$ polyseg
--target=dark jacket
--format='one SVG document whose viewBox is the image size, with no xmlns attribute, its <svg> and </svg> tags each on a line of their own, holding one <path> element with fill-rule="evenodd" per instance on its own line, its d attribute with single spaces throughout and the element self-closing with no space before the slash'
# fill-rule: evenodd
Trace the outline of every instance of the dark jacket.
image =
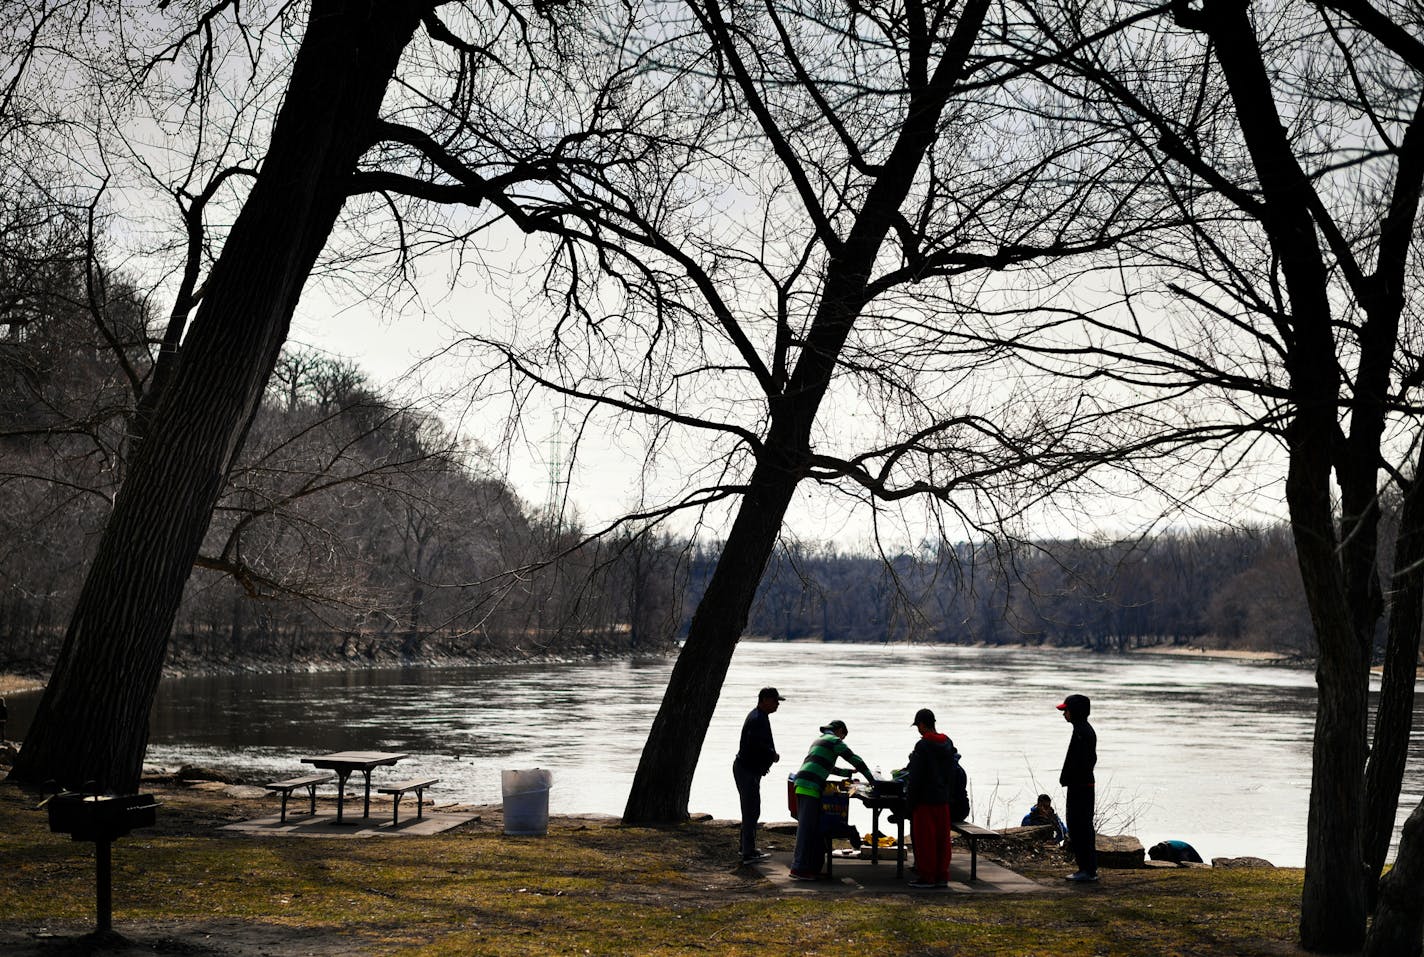
<svg viewBox="0 0 1424 957">
<path fill-rule="evenodd" d="M 952 742 L 945 734 L 937 732 L 931 735 L 922 735 L 909 756 L 906 802 L 911 806 L 949 804 L 952 779 L 951 771 L 955 750 Z"/>
<path fill-rule="evenodd" d="M 1021 826 L 1036 826 L 1051 825 L 1053 829 L 1053 840 L 1060 843 L 1067 837 L 1067 830 L 1058 814 L 1053 812 L 1044 813 L 1036 803 L 1021 820 Z"/>
<path fill-rule="evenodd" d="M 758 707 L 753 709 L 744 722 L 741 734 L 739 749 L 735 761 L 761 775 L 765 775 L 776 760 L 777 753 L 775 748 L 768 714 Z"/>
<path fill-rule="evenodd" d="M 1096 734 L 1086 717 L 1075 717 L 1072 723 L 1072 736 L 1065 757 L 1059 781 L 1060 786 L 1069 787 L 1093 786 L 1095 782 L 1094 773 L 1097 758 L 1096 751 Z"/>
<path fill-rule="evenodd" d="M 1179 863 L 1189 862 L 1194 863 L 1204 863 L 1203 859 L 1194 847 L 1186 842 L 1178 840 L 1167 840 L 1152 846 L 1148 851 L 1148 855 L 1152 860 L 1161 861 L 1169 861 Z"/>
</svg>

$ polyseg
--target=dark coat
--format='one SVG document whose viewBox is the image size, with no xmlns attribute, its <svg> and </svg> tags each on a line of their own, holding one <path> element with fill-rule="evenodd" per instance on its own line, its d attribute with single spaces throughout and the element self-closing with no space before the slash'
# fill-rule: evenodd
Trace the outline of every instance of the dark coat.
<svg viewBox="0 0 1424 957">
<path fill-rule="evenodd" d="M 736 756 L 736 762 L 760 775 L 765 775 L 776 760 L 777 754 L 775 748 L 768 714 L 758 707 L 753 709 L 744 722 L 741 734 L 739 750 Z"/>
<path fill-rule="evenodd" d="M 909 757 L 906 799 L 909 806 L 945 804 L 950 804 L 952 781 L 952 766 L 955 750 L 952 741 L 941 732 L 928 736 L 922 736 L 916 744 Z"/>
<path fill-rule="evenodd" d="M 1085 717 L 1075 717 L 1072 722 L 1073 732 L 1066 754 L 1059 781 L 1060 786 L 1069 787 L 1093 786 L 1095 782 L 1094 773 L 1097 758 L 1096 749 L 1097 736 L 1094 730 Z"/>
<path fill-rule="evenodd" d="M 1204 863 L 1203 859 L 1194 847 L 1186 842 L 1178 840 L 1170 840 L 1161 842 L 1149 848 L 1148 855 L 1152 860 L 1161 861 L 1169 861 L 1179 863 L 1189 862 L 1194 863 Z"/>
</svg>

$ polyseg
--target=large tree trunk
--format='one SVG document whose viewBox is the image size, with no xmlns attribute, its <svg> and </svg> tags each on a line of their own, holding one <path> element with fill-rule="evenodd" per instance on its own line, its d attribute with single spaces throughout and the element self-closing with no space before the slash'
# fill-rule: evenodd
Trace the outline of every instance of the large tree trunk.
<svg viewBox="0 0 1424 957">
<path fill-rule="evenodd" d="M 161 673 L 173 619 L 218 497 L 256 411 L 303 286 L 344 202 L 348 179 L 369 142 L 385 90 L 425 3 L 313 0 L 307 28 L 262 169 L 211 274 L 201 308 L 184 343 L 176 375 L 159 398 L 150 430 L 139 446 L 83 586 L 54 671 L 11 776 L 16 781 L 77 786 L 87 782 L 118 791 L 136 790 L 146 745 L 148 715 Z"/>
<path fill-rule="evenodd" d="M 1301 903 L 1300 940 L 1305 949 L 1327 952 L 1356 951 L 1362 943 L 1367 915 L 1367 898 L 1361 854 L 1361 834 L 1368 711 L 1368 645 L 1360 640 L 1346 600 L 1330 502 L 1328 448 L 1334 425 L 1334 412 L 1313 404 L 1299 411 L 1287 434 L 1292 458 L 1287 480 L 1287 494 L 1297 558 L 1317 640 L 1317 713 L 1314 731 L 1312 777 L 1307 826 L 1306 870 Z"/>
<path fill-rule="evenodd" d="M 1403 504 L 1395 546 L 1392 602 L 1380 695 L 1366 777 L 1365 810 L 1362 839 L 1369 891 L 1376 886 L 1384 865 L 1393 832 L 1411 736 L 1421 632 L 1424 622 L 1424 487 L 1418 477 L 1410 484 Z"/>
<path fill-rule="evenodd" d="M 1354 409 L 1349 443 L 1338 443 L 1341 373 L 1335 349 L 1328 275 L 1312 215 L 1313 188 L 1298 163 L 1277 108 L 1248 5 L 1232 0 L 1205 0 L 1198 14 L 1183 6 L 1178 18 L 1207 32 L 1227 83 L 1264 202 L 1259 218 L 1279 259 L 1291 308 L 1292 335 L 1286 360 L 1294 411 L 1286 436 L 1290 459 L 1286 490 L 1298 561 L 1318 643 L 1317 683 L 1318 691 L 1300 940 L 1306 950 L 1333 952 L 1357 950 L 1362 945 L 1368 912 L 1360 838 L 1368 719 L 1368 674 L 1370 639 L 1378 612 L 1378 586 L 1374 576 L 1379 412 L 1373 405 L 1381 359 L 1376 341 L 1361 361 L 1360 402 Z M 1345 542 L 1337 536 L 1330 484 L 1333 469 L 1341 485 Z M 1359 462 L 1338 444 L 1371 445 L 1374 450 Z"/>
<path fill-rule="evenodd" d="M 1361 848 L 1361 823 L 1367 716 L 1367 667 L 1361 667 L 1352 633 L 1328 637 L 1316 629 L 1321 644 L 1317 669 L 1318 701 L 1315 728 L 1305 876 L 1302 894 L 1300 936 L 1302 947 L 1319 952 L 1352 952 L 1359 948 L 1363 939 L 1368 902 Z"/>
<path fill-rule="evenodd" d="M 798 470 L 758 465 L 705 593 L 697 608 L 645 746 L 624 813 L 625 823 L 675 823 L 686 819 L 692 779 L 710 720 L 767 562 L 776 543 L 786 510 L 800 478 Z"/>
<path fill-rule="evenodd" d="M 1393 867 L 1380 883 L 1378 905 L 1361 957 L 1420 957 L 1424 938 L 1424 801 L 1410 815 L 1403 828 L 1397 857 Z"/>
</svg>

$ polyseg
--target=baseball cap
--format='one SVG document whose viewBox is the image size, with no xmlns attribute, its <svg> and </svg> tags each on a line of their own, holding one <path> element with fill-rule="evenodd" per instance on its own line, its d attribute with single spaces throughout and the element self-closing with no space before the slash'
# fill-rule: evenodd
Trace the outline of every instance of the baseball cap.
<svg viewBox="0 0 1424 957">
<path fill-rule="evenodd" d="M 824 733 L 834 732 L 843 736 L 849 732 L 846 723 L 840 719 L 835 719 L 822 726 L 819 730 Z"/>
<path fill-rule="evenodd" d="M 918 725 L 922 723 L 933 725 L 935 724 L 935 716 L 932 710 L 927 708 L 921 708 L 916 713 L 911 725 Z"/>
<path fill-rule="evenodd" d="M 758 694 L 758 700 L 769 698 L 773 698 L 779 701 L 783 701 L 787 699 L 778 693 L 777 689 L 773 687 L 763 687 Z"/>
<path fill-rule="evenodd" d="M 1071 711 L 1076 715 L 1086 717 L 1090 711 L 1090 700 L 1087 696 L 1079 694 L 1071 694 L 1066 697 L 1062 703 L 1056 706 L 1059 711 L 1066 710 Z"/>
</svg>

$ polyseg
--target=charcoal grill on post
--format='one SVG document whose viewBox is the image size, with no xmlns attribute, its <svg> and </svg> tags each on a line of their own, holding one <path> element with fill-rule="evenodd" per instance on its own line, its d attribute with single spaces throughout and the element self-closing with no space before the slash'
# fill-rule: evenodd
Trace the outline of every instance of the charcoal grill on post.
<svg viewBox="0 0 1424 957">
<path fill-rule="evenodd" d="M 118 795 L 78 792 L 59 792 L 46 801 L 51 832 L 69 834 L 74 841 L 93 841 L 96 845 L 96 900 L 97 920 L 96 933 L 105 934 L 112 932 L 111 905 L 111 845 L 114 840 L 130 833 L 131 829 L 155 825 L 158 803 L 151 794 Z"/>
</svg>

